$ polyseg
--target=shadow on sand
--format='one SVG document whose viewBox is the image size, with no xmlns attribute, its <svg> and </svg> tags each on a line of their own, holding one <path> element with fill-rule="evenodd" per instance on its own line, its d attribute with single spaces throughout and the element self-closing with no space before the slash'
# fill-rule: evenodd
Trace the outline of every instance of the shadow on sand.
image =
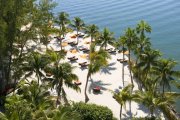
<svg viewBox="0 0 180 120">
<path fill-rule="evenodd" d="M 101 90 L 99 93 L 95 93 L 93 92 L 95 94 L 102 94 L 103 92 L 104 91 L 108 89 L 104 86 L 112 85 L 110 84 L 106 84 L 101 81 L 102 80 L 95 81 L 94 82 L 92 78 L 90 81 L 90 85 L 88 89 L 88 92 L 91 93 L 92 93 L 92 91 L 94 87 L 98 86 L 102 89 Z"/>
<path fill-rule="evenodd" d="M 108 74 L 112 74 L 111 73 L 112 70 L 116 70 L 116 67 L 112 67 L 117 63 L 115 62 L 113 62 L 108 65 L 108 66 L 101 69 L 100 73 Z"/>
</svg>

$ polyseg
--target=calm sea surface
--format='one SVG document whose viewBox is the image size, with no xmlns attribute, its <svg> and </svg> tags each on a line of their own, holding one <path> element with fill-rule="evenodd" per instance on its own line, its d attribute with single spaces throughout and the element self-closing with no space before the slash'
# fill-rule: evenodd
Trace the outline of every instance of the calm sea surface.
<svg viewBox="0 0 180 120">
<path fill-rule="evenodd" d="M 128 27 L 133 27 L 141 20 L 145 20 L 150 24 L 152 28 L 152 32 L 150 36 L 153 48 L 158 49 L 163 53 L 164 57 L 173 59 L 179 62 L 179 64 L 176 69 L 180 70 L 180 0 L 53 0 L 59 4 L 54 10 L 55 15 L 56 13 L 64 11 L 70 13 L 70 18 L 72 19 L 77 16 L 83 19 L 86 24 L 96 24 L 102 29 L 107 26 L 115 35 L 116 38 L 123 34 L 124 30 Z M 176 108 L 180 114 L 180 101 L 177 102 Z M 173 88 L 174 91 L 180 92 L 178 89 Z"/>
</svg>

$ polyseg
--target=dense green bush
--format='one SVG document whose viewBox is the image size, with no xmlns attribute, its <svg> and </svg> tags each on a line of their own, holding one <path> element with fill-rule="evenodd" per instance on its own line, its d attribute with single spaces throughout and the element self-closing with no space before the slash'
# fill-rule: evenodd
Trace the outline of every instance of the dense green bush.
<svg viewBox="0 0 180 120">
<path fill-rule="evenodd" d="M 133 120 L 161 120 L 161 118 L 152 116 L 153 117 L 135 117 L 131 119 Z"/>
<path fill-rule="evenodd" d="M 73 110 L 77 112 L 81 115 L 82 119 L 83 120 L 116 120 L 113 118 L 113 114 L 112 112 L 109 108 L 102 106 L 101 106 L 94 104 L 86 104 L 82 102 L 78 102 L 80 103 L 74 103 L 73 106 Z"/>
</svg>

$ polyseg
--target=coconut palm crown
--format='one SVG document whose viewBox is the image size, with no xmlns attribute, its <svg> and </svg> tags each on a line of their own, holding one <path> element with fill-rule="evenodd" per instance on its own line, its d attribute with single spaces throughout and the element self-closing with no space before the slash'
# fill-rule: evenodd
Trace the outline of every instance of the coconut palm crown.
<svg viewBox="0 0 180 120">
<path fill-rule="evenodd" d="M 95 37 L 99 32 L 98 31 L 99 28 L 94 24 L 87 26 L 85 30 L 85 32 L 87 35 L 87 37 L 91 37 L 91 44 L 92 42 Z"/>
<path fill-rule="evenodd" d="M 105 51 L 108 45 L 109 44 L 113 45 L 115 41 L 114 42 L 115 39 L 112 32 L 110 32 L 108 28 L 104 28 L 102 33 L 100 34 L 98 42 L 99 43 L 101 44 L 101 47 L 104 47 Z"/>
</svg>

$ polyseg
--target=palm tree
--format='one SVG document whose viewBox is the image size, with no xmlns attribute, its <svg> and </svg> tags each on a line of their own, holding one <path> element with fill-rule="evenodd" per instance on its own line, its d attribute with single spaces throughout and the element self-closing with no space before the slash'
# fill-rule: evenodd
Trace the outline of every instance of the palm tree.
<svg viewBox="0 0 180 120">
<path fill-rule="evenodd" d="M 137 45 L 135 49 L 134 50 L 134 54 L 136 55 L 137 59 L 136 60 L 136 64 L 138 64 L 139 58 L 140 56 L 145 50 L 150 49 L 151 44 L 149 40 L 151 38 L 144 37 L 140 38 L 142 37 L 138 37 L 137 41 Z"/>
<path fill-rule="evenodd" d="M 31 103 L 31 108 L 34 110 L 43 110 L 49 108 L 54 108 L 53 104 L 51 103 L 53 103 L 50 98 L 50 92 L 48 90 L 48 86 L 46 84 L 42 84 L 40 85 L 35 81 L 27 82 L 29 81 L 21 81 L 21 83 L 19 85 L 20 88 L 18 90 L 18 94 L 23 96 L 21 97 L 26 100 L 30 105 Z"/>
<path fill-rule="evenodd" d="M 142 40 L 145 36 L 145 32 L 150 33 L 151 33 L 151 26 L 147 23 L 144 21 L 142 20 L 137 24 L 136 29 L 137 33 L 140 34 L 140 38 L 142 38 Z"/>
<path fill-rule="evenodd" d="M 151 69 L 152 67 L 157 66 L 158 63 L 157 60 L 160 55 L 160 52 L 156 50 L 153 50 L 149 49 L 145 51 L 140 55 L 140 62 L 138 63 L 138 67 L 141 67 L 145 73 L 144 81 L 145 80 L 146 81 L 148 73 Z"/>
<path fill-rule="evenodd" d="M 57 109 L 53 117 L 53 120 L 71 120 L 69 119 L 74 120 L 81 120 L 81 115 L 77 112 L 72 110 L 71 106 L 60 106 L 58 109 L 58 111 Z"/>
<path fill-rule="evenodd" d="M 57 52 L 49 50 L 46 51 L 46 56 L 48 59 L 50 63 L 55 63 L 53 64 L 58 65 L 60 62 L 60 60 L 65 58 L 66 53 L 63 51 Z"/>
<path fill-rule="evenodd" d="M 98 31 L 99 28 L 94 24 L 87 26 L 85 30 L 85 32 L 87 35 L 87 37 L 91 37 L 91 44 L 92 42 L 95 37 L 99 32 Z"/>
<path fill-rule="evenodd" d="M 112 44 L 110 45 L 114 44 L 114 41 L 115 39 L 112 32 L 108 31 L 110 30 L 106 28 L 104 28 L 103 32 L 100 34 L 99 41 L 101 43 L 101 47 L 104 47 L 105 51 L 106 49 L 108 44 Z"/>
<path fill-rule="evenodd" d="M 125 58 L 123 57 L 125 57 L 124 54 L 125 50 L 124 52 L 125 46 L 126 42 L 125 44 L 126 40 L 126 37 L 125 36 L 121 36 L 118 41 L 120 47 L 121 46 L 122 46 L 123 58 L 123 62 Z M 123 63 L 122 70 L 122 75 L 123 85 L 124 87 L 124 61 Z"/>
<path fill-rule="evenodd" d="M 108 63 L 107 59 L 111 57 L 110 56 L 105 50 L 101 49 L 99 51 L 95 51 L 95 44 L 91 44 L 89 59 L 90 59 L 90 63 L 88 67 L 88 72 L 86 80 L 85 89 L 84 93 L 85 95 L 85 102 L 87 103 L 89 100 L 88 96 L 86 92 L 87 90 L 88 81 L 91 76 L 92 75 L 96 73 L 103 67 L 108 65 Z"/>
<path fill-rule="evenodd" d="M 8 120 L 8 119 L 5 114 L 4 115 L 1 111 L 0 113 L 0 119 L 3 120 Z"/>
<path fill-rule="evenodd" d="M 164 96 L 165 88 L 170 88 L 170 83 L 169 83 L 172 79 L 173 81 L 175 77 L 180 77 L 180 73 L 179 71 L 175 71 L 174 68 L 177 63 L 174 61 L 173 60 L 161 59 L 160 61 L 159 59 L 158 65 L 155 69 L 157 73 L 159 81 L 160 81 L 160 85 L 162 85 L 163 89 L 163 94 Z"/>
<path fill-rule="evenodd" d="M 72 73 L 73 67 L 68 63 L 60 63 L 62 64 L 58 64 L 51 67 L 48 67 L 48 68 L 50 72 L 53 76 L 53 78 L 48 78 L 48 79 L 52 85 L 52 88 L 55 88 L 58 96 L 57 95 L 57 100 L 56 104 L 58 104 L 59 100 L 61 101 L 61 97 L 63 98 L 66 103 L 68 103 L 66 96 L 65 89 L 64 91 L 63 84 L 64 84 L 69 87 L 77 91 L 80 91 L 80 88 L 72 82 L 74 81 L 72 80 L 78 80 L 78 79 L 77 75 Z"/>
<path fill-rule="evenodd" d="M 131 50 L 133 50 L 135 46 L 136 40 L 137 42 L 137 37 L 134 29 L 128 28 L 127 30 L 126 28 L 125 34 L 125 38 L 126 38 L 125 42 L 126 44 L 125 45 L 127 46 L 129 54 L 128 53 L 129 67 L 131 79 L 131 83 L 133 84 L 132 72 L 131 68 L 132 70 L 131 63 L 132 65 L 131 60 Z"/>
<path fill-rule="evenodd" d="M 114 93 L 114 96 L 113 96 L 116 101 L 120 104 L 120 120 L 121 120 L 122 109 L 123 105 L 125 107 L 127 101 L 130 101 L 132 98 L 131 92 L 133 85 L 129 84 L 129 85 L 125 87 L 118 93 Z"/>
<path fill-rule="evenodd" d="M 135 49 L 135 53 L 137 56 L 136 65 L 139 59 L 139 56 L 145 49 L 150 48 L 151 43 L 150 43 L 149 39 L 151 38 L 146 37 L 145 32 L 150 33 L 151 33 L 151 26 L 147 23 L 145 21 L 141 20 L 137 25 L 136 27 L 136 31 L 138 35 L 137 44 L 137 48 Z"/>
<path fill-rule="evenodd" d="M 75 17 L 73 21 L 72 22 L 71 26 L 76 29 L 77 33 L 77 45 L 79 41 L 79 38 L 78 40 L 79 37 L 79 33 L 78 35 L 79 31 L 83 29 L 85 25 L 83 20 L 78 17 Z"/>
<path fill-rule="evenodd" d="M 36 119 L 51 120 L 81 120 L 80 114 L 75 111 L 72 110 L 71 106 L 60 106 L 56 109 L 48 110 L 39 110 L 34 112 L 33 114 L 33 118 Z"/>
<path fill-rule="evenodd" d="M 180 93 L 174 92 L 165 92 L 163 98 L 170 102 L 167 103 L 169 104 L 165 104 L 161 106 L 160 107 L 160 108 L 164 114 L 165 116 L 166 114 L 166 117 L 170 120 L 178 120 L 179 117 L 174 110 L 174 108 L 172 108 L 176 102 L 176 100 L 180 98 Z"/>
<path fill-rule="evenodd" d="M 168 106 L 170 104 L 174 103 L 174 100 L 169 98 L 162 97 L 161 94 L 154 94 L 151 90 L 149 91 L 143 91 L 145 92 L 141 91 L 135 91 L 135 94 L 133 96 L 133 100 L 139 103 L 141 103 L 147 107 L 149 109 L 151 117 L 153 117 L 154 111 L 154 110 L 163 106 Z"/>
<path fill-rule="evenodd" d="M 35 72 L 36 76 L 38 80 L 38 85 L 40 81 L 42 76 L 44 76 L 42 72 L 42 71 L 48 63 L 48 61 L 45 57 L 40 54 L 36 52 L 31 53 L 28 57 L 27 57 L 25 62 L 26 62 L 24 65 L 23 70 L 27 72 L 28 72 L 25 76 L 25 77 L 29 77 L 30 76 Z"/>
<path fill-rule="evenodd" d="M 60 27 L 60 31 L 62 32 L 63 38 L 65 36 L 66 30 L 66 25 L 70 23 L 69 16 L 70 15 L 65 12 L 60 12 L 58 17 L 58 21 L 56 21 L 59 25 Z"/>
<path fill-rule="evenodd" d="M 6 105 L 6 111 L 5 113 L 8 120 L 19 120 L 32 119 L 32 115 L 30 114 L 34 111 L 31 108 L 31 104 L 29 104 L 26 100 L 22 98 L 22 96 L 15 94 L 16 95 L 9 96 L 7 97 L 5 107 Z"/>
</svg>

